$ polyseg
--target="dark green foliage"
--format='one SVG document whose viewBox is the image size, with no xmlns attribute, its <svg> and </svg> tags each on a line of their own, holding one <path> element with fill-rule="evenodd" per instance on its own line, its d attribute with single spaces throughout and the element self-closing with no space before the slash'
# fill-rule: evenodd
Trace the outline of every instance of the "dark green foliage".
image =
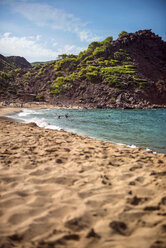
<svg viewBox="0 0 166 248">
<path fill-rule="evenodd" d="M 0 71 L 0 83 L 6 83 L 8 81 L 12 81 L 13 80 L 13 76 L 8 73 L 7 73 Z"/>
<path fill-rule="evenodd" d="M 139 82 L 138 84 L 139 88 L 143 88 L 147 86 L 149 84 L 146 82 Z"/>
<path fill-rule="evenodd" d="M 76 58 L 64 58 L 64 59 L 56 61 L 56 63 L 54 67 L 54 69 L 58 71 L 59 70 L 65 70 L 67 69 L 69 71 L 74 71 L 72 70 L 76 69 L 78 63 Z"/>
<path fill-rule="evenodd" d="M 82 90 L 86 88 L 85 85 L 80 85 L 79 89 Z"/>
<path fill-rule="evenodd" d="M 131 68 L 127 68 L 124 66 L 112 66 L 114 67 L 110 67 L 102 68 L 102 73 L 107 74 L 113 75 L 116 74 L 131 74 L 135 73 L 135 69 Z"/>
<path fill-rule="evenodd" d="M 104 80 L 109 86 L 113 86 L 118 87 L 122 86 L 122 84 L 120 80 L 117 76 L 109 75 L 104 75 L 103 78 L 104 76 Z"/>
<path fill-rule="evenodd" d="M 136 70 L 136 66 L 135 65 L 127 64 L 126 63 L 125 68 L 126 68 L 134 70 Z"/>
<path fill-rule="evenodd" d="M 88 80 L 92 82 L 96 82 L 99 78 L 100 75 L 98 71 L 96 70 L 92 71 L 94 72 L 88 72 L 86 73 L 87 77 Z"/>
<path fill-rule="evenodd" d="M 86 79 L 86 77 L 89 81 L 94 82 L 98 80 L 100 76 L 100 72 L 99 74 L 100 68 L 96 66 L 89 66 L 85 68 L 82 68 L 77 74 L 76 72 L 77 78 L 82 79 Z"/>
<path fill-rule="evenodd" d="M 68 54 L 60 54 L 62 55 L 58 55 L 58 58 L 59 60 L 67 58 L 76 58 L 77 56 L 72 54 L 66 55 Z"/>
<path fill-rule="evenodd" d="M 94 50 L 98 47 L 101 47 L 102 45 L 102 43 L 100 42 L 94 41 L 96 42 L 92 42 L 88 47 L 87 51 L 92 54 Z"/>
<path fill-rule="evenodd" d="M 84 51 L 79 53 L 78 57 L 78 61 L 82 62 L 82 61 L 86 62 L 86 60 L 90 57 L 88 56 L 92 56 L 90 58 L 94 57 L 93 56 L 93 52 L 96 46 L 92 47 L 94 46 L 90 44 L 88 47 L 88 49 Z"/>
<path fill-rule="evenodd" d="M 95 62 L 92 60 L 86 60 L 86 64 L 89 65 L 89 64 L 93 64 Z"/>
<path fill-rule="evenodd" d="M 122 83 L 120 78 L 119 77 L 120 75 L 125 74 L 134 74 L 135 72 L 135 67 L 133 66 L 113 66 L 111 67 L 106 67 L 101 69 L 101 74 L 104 79 L 104 81 L 108 83 L 110 85 L 118 87 L 122 86 Z"/>
<path fill-rule="evenodd" d="M 108 85 L 113 86 L 120 86 L 121 84 L 120 80 L 117 76 L 113 75 L 112 76 L 111 67 L 107 68 L 109 67 L 105 68 L 102 68 L 101 70 L 101 74 L 104 80 Z"/>
<path fill-rule="evenodd" d="M 119 38 L 123 38 L 122 37 L 127 35 L 129 33 L 125 31 L 121 31 L 123 32 L 119 33 L 118 37 L 119 35 Z"/>
<path fill-rule="evenodd" d="M 97 66 L 88 66 L 86 69 L 87 72 L 99 71 L 100 68 Z"/>
<path fill-rule="evenodd" d="M 116 102 L 116 99 L 115 98 L 111 98 L 110 101 L 112 104 Z"/>
<path fill-rule="evenodd" d="M 115 58 L 121 61 L 125 61 L 128 60 L 126 61 L 130 60 L 129 52 L 125 50 L 121 49 L 118 50 L 118 51 L 114 53 L 114 58 Z"/>
<path fill-rule="evenodd" d="M 94 50 L 93 55 L 93 56 L 97 58 L 104 55 L 106 49 L 103 45 L 102 47 L 98 47 Z"/>
<path fill-rule="evenodd" d="M 102 61 L 104 60 L 101 61 L 98 59 L 100 61 L 98 62 L 100 66 L 106 67 L 110 66 L 114 66 L 120 63 L 119 62 L 118 60 L 109 59 Z"/>
<path fill-rule="evenodd" d="M 79 70 L 78 74 L 77 72 L 79 78 L 82 79 L 82 80 L 86 78 L 86 74 L 87 70 L 86 68 L 81 68 L 83 69 Z"/>
<path fill-rule="evenodd" d="M 110 47 L 113 40 L 113 37 L 111 36 L 109 37 L 107 37 L 104 41 L 100 42 L 94 41 L 96 42 L 93 42 L 89 45 L 87 50 L 82 52 L 81 51 L 79 55 L 78 56 L 78 60 L 83 61 L 89 60 L 88 59 L 88 57 L 91 56 L 90 59 L 94 58 L 98 58 L 102 56 L 106 57 L 105 56 L 105 53 L 107 48 Z"/>
<path fill-rule="evenodd" d="M 52 84 L 50 93 L 54 95 L 59 94 L 64 92 L 69 88 L 72 86 L 72 80 L 68 77 L 59 77 L 55 80 L 54 80 Z"/>
<path fill-rule="evenodd" d="M 88 66 L 86 69 L 86 76 L 89 81 L 94 82 L 95 82 L 99 79 L 100 75 L 99 70 L 100 72 L 100 68 L 96 66 Z"/>
<path fill-rule="evenodd" d="M 13 71 L 15 72 L 20 72 L 21 70 L 21 68 L 18 68 Z"/>
<path fill-rule="evenodd" d="M 40 76 L 40 75 L 45 73 L 46 69 L 45 66 L 42 66 L 39 70 L 37 75 Z"/>
<path fill-rule="evenodd" d="M 64 73 L 60 71 L 57 71 L 56 74 L 57 77 L 63 76 Z"/>
<path fill-rule="evenodd" d="M 113 66 L 114 66 L 118 64 L 120 63 L 118 62 L 120 61 L 111 59 L 110 61 L 110 65 Z"/>
<path fill-rule="evenodd" d="M 134 83 L 138 85 L 140 87 L 138 88 L 143 88 L 147 86 L 148 86 L 148 84 L 147 80 L 139 78 L 133 77 L 134 81 Z"/>
<path fill-rule="evenodd" d="M 35 70 L 40 69 L 41 65 L 41 64 L 38 63 L 34 65 L 33 68 Z"/>
<path fill-rule="evenodd" d="M 104 57 L 100 57 L 96 60 L 100 61 L 104 61 L 106 59 Z"/>
<path fill-rule="evenodd" d="M 32 73 L 30 72 L 28 72 L 24 74 L 23 78 L 23 82 L 27 82 L 27 81 L 32 75 Z"/>
<path fill-rule="evenodd" d="M 160 85 L 164 85 L 165 84 L 164 80 L 160 80 L 156 82 L 158 83 L 156 84 Z"/>
<path fill-rule="evenodd" d="M 83 62 L 87 63 L 87 61 L 91 60 L 93 63 L 94 56 L 92 55 L 90 55 L 86 57 L 85 58 L 82 62 L 85 63 Z"/>
<path fill-rule="evenodd" d="M 102 43 L 105 47 L 110 47 L 112 42 L 113 42 L 113 37 L 111 36 L 107 37 Z"/>
<path fill-rule="evenodd" d="M 142 79 L 134 77 L 132 78 L 137 82 L 148 82 L 144 79 Z"/>
</svg>

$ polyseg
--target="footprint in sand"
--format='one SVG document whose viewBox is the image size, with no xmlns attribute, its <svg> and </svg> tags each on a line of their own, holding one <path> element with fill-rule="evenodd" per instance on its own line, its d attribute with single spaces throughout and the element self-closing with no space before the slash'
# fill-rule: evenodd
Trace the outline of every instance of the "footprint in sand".
<svg viewBox="0 0 166 248">
<path fill-rule="evenodd" d="M 110 228 L 115 232 L 122 235 L 128 236 L 129 234 L 129 230 L 127 224 L 125 222 L 117 221 L 112 221 L 109 225 Z"/>
<path fill-rule="evenodd" d="M 106 175 L 101 175 L 102 182 L 101 180 L 102 184 L 108 185 L 112 185 L 111 182 L 108 181 L 110 180 L 109 177 Z"/>
<path fill-rule="evenodd" d="M 65 227 L 66 227 L 72 230 L 77 231 L 82 231 L 84 229 L 88 228 L 89 224 L 89 218 L 85 216 L 80 216 L 82 217 L 76 217 L 70 220 L 65 223 Z"/>
<path fill-rule="evenodd" d="M 153 211 L 160 210 L 160 206 L 146 206 L 144 209 L 144 211 Z"/>
<path fill-rule="evenodd" d="M 139 166 L 134 166 L 129 169 L 130 171 L 134 171 L 138 169 L 141 169 L 142 167 L 142 165 L 137 165 Z"/>
<path fill-rule="evenodd" d="M 166 248 L 165 242 L 160 240 L 158 240 L 154 242 L 150 247 L 151 248 Z"/>
<path fill-rule="evenodd" d="M 102 237 L 100 235 L 95 232 L 93 228 L 88 232 L 88 233 L 86 237 L 87 238 L 95 238 L 99 239 Z"/>
<path fill-rule="evenodd" d="M 129 198 L 127 199 L 127 203 L 131 204 L 132 205 L 137 205 L 142 204 L 150 199 L 146 197 L 144 198 L 135 196 L 131 198 Z"/>
</svg>

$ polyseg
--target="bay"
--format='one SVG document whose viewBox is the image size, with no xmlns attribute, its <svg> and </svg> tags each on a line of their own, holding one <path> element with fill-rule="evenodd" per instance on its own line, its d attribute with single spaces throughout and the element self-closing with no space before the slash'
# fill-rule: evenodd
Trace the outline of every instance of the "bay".
<svg viewBox="0 0 166 248">
<path fill-rule="evenodd" d="M 81 135 L 85 135 L 93 138 L 102 139 L 100 140 L 115 142 L 115 143 L 128 145 L 132 147 L 139 147 L 152 150 L 154 152 L 166 153 L 166 109 L 151 109 L 131 110 L 109 109 L 44 109 L 38 110 L 24 109 L 23 112 L 18 113 L 13 116 L 14 118 L 27 123 L 30 122 L 35 122 L 38 126 L 53 129 L 63 129 L 67 131 L 77 133 Z M 68 118 L 64 117 L 67 113 Z"/>
</svg>

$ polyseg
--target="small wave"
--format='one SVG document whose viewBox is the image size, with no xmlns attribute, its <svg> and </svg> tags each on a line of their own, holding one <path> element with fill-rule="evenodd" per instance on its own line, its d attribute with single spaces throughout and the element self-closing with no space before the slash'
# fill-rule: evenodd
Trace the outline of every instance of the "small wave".
<svg viewBox="0 0 166 248">
<path fill-rule="evenodd" d="M 127 145 L 127 147 L 133 148 L 137 148 L 137 146 L 132 144 L 133 145 Z"/>
<path fill-rule="evenodd" d="M 32 122 L 37 124 L 37 126 L 44 128 L 57 130 L 61 130 L 61 128 L 59 126 L 53 125 L 47 122 L 46 122 L 44 118 L 38 119 L 40 118 L 34 117 L 36 118 L 27 119 L 29 120 L 25 120 L 24 119 L 25 123 L 31 123 Z"/>
<path fill-rule="evenodd" d="M 132 144 L 133 145 L 129 145 L 121 143 L 113 142 L 121 146 L 125 146 L 131 148 L 137 148 L 137 146 Z"/>
<path fill-rule="evenodd" d="M 147 148 L 146 147 L 146 151 L 151 151 L 151 149 Z"/>
<path fill-rule="evenodd" d="M 38 112 L 34 110 L 28 109 L 23 109 L 22 112 L 21 112 L 17 115 L 20 117 L 24 117 L 31 114 L 38 114 Z"/>
</svg>

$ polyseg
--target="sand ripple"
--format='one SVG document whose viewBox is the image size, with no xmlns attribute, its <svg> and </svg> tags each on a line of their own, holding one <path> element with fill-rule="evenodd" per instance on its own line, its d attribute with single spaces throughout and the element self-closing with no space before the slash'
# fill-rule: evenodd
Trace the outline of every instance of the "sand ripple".
<svg viewBox="0 0 166 248">
<path fill-rule="evenodd" d="M 166 154 L 155 154 L 138 148 L 132 149 L 105 142 L 60 131 L 42 129 L 32 124 L 25 125 L 1 119 L 0 124 L 0 222 L 0 247 L 7 248 L 11 247 L 28 248 L 36 247 L 41 248 L 59 247 L 82 248 L 147 248 L 162 248 L 166 246 Z"/>
</svg>

